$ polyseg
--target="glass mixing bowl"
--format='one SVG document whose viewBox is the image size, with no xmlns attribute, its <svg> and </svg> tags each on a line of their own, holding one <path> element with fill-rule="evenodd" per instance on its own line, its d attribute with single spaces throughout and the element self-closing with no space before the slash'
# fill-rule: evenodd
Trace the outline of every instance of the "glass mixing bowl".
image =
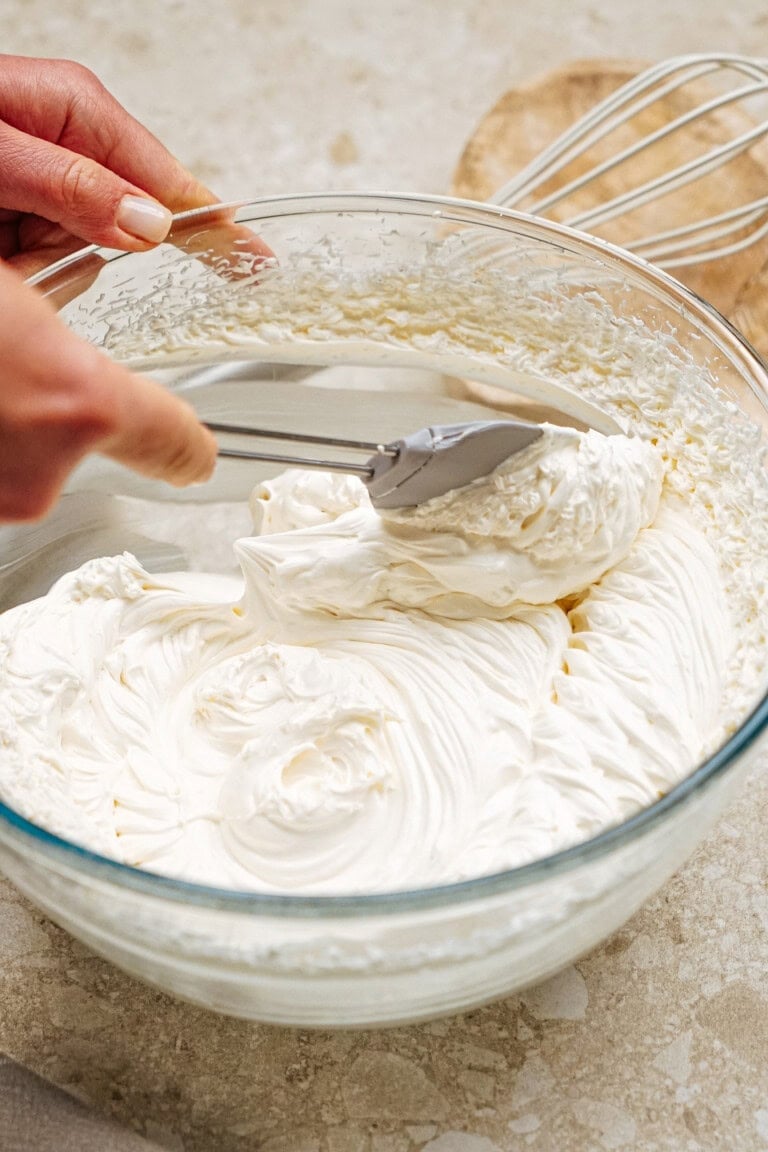
<svg viewBox="0 0 768 1152">
<path fill-rule="evenodd" d="M 92 249 L 64 260 L 37 277 L 37 283 L 77 332 L 184 393 L 206 418 L 325 432 L 376 441 L 427 424 L 517 411 L 536 416 L 564 406 L 572 420 L 591 418 L 578 396 L 556 390 L 570 384 L 568 340 L 557 314 L 653 336 L 656 354 L 712 374 L 737 407 L 761 424 L 768 406 L 765 370 L 755 353 L 717 313 L 667 276 L 610 246 L 554 224 L 467 202 L 411 196 L 350 194 L 280 198 L 181 215 L 167 244 L 141 255 Z M 48 832 L 0 804 L 0 865 L 9 878 L 54 920 L 127 971 L 172 993 L 225 1013 L 288 1025 L 345 1026 L 401 1023 L 462 1010 L 543 979 L 591 948 L 625 921 L 693 851 L 749 770 L 765 732 L 768 702 L 764 696 L 730 739 L 658 802 L 585 843 L 511 871 L 425 890 L 338 897 L 287 896 L 220 890 L 150 874 L 95 854 Z M 7 526 L 0 533 L 0 608 L 42 595 L 56 577 L 92 556 L 130 548 L 149 569 L 205 568 L 230 571 L 233 538 L 250 523 L 243 510 L 251 485 L 277 469 L 224 460 L 208 486 L 177 493 L 96 458 L 79 468 L 57 510 L 42 524 Z M 240 224 L 258 231 L 277 255 L 278 267 L 264 266 Z M 529 321 L 548 308 L 546 331 Z M 554 382 L 554 393 L 541 392 L 544 377 Z"/>
</svg>

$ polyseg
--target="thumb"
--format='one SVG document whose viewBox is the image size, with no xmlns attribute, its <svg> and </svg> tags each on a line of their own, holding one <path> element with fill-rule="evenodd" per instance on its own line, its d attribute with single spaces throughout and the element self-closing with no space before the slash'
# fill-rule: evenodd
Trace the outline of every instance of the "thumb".
<svg viewBox="0 0 768 1152">
<path fill-rule="evenodd" d="M 125 250 L 143 250 L 165 239 L 173 222 L 170 210 L 137 187 L 90 158 L 25 133 L 0 121 L 0 201 L 4 208 L 38 216 L 55 223 L 84 241 Z"/>
</svg>

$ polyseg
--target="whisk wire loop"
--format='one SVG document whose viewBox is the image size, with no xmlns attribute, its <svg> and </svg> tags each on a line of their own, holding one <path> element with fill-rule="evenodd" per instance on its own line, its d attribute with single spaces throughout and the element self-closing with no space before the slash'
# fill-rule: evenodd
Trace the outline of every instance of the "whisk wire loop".
<svg viewBox="0 0 768 1152">
<path fill-rule="evenodd" d="M 649 68 L 620 87 L 595 106 L 490 198 L 490 202 L 506 207 L 525 206 L 532 214 L 544 215 L 574 194 L 677 133 L 681 133 L 724 109 L 768 95 L 768 60 L 737 55 L 712 53 L 676 57 Z M 624 243 L 626 248 L 661 266 L 675 268 L 730 255 L 759 241 L 768 231 L 768 198 L 763 198 L 678 228 L 665 230 Z M 572 227 L 589 230 L 634 210 L 714 172 L 747 151 L 768 134 L 768 118 L 717 146 L 564 221 Z M 739 85 L 703 98 L 692 107 L 532 203 L 535 192 L 612 133 L 671 94 L 708 76 Z"/>
</svg>

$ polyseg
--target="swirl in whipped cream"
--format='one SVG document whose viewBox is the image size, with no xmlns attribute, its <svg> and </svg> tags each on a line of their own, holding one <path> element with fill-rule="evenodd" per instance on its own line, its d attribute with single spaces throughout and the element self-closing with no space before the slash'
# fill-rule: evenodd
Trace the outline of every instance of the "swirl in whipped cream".
<svg viewBox="0 0 768 1152">
<path fill-rule="evenodd" d="M 287 472 L 253 492 L 255 535 L 235 544 L 244 579 L 242 594 L 225 578 L 188 574 L 149 575 L 130 554 L 91 562 L 60 580 L 47 596 L 0 617 L 0 784 L 4 798 L 46 826 L 118 859 L 166 874 L 217 885 L 283 892 L 330 893 L 400 889 L 456 880 L 521 864 L 588 837 L 650 802 L 684 775 L 717 736 L 725 666 L 734 641 L 714 552 L 679 500 L 661 498 L 663 465 L 660 454 L 642 439 L 547 427 L 542 438 L 481 481 L 418 508 L 378 515 L 357 479 L 306 472 Z"/>
</svg>

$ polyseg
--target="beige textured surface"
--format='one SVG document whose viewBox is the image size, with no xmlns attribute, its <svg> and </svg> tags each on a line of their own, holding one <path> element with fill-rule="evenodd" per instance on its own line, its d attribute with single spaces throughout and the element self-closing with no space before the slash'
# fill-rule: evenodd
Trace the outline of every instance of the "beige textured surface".
<svg viewBox="0 0 768 1152">
<path fill-rule="evenodd" d="M 185 1152 L 489 1152 L 546 1152 L 768 1150 L 768 874 L 764 830 L 768 781 L 754 782 L 690 865 L 606 946 L 537 990 L 453 1020 L 381 1033 L 303 1033 L 269 1029 L 215 1017 L 144 988 L 91 955 L 0 883 L 0 1048 L 163 1146 Z M 692 5 L 686 15 L 665 0 L 599 0 L 591 5 L 549 0 L 523 7 L 504 0 L 398 0 L 377 7 L 347 0 L 230 0 L 207 5 L 179 0 L 0 0 L 0 43 L 6 51 L 73 56 L 95 67 L 115 93 L 225 196 L 350 187 L 444 191 L 467 136 L 488 107 L 512 84 L 571 57 L 604 54 L 654 58 L 679 50 L 763 51 L 768 23 L 763 0 Z"/>
<path fill-rule="evenodd" d="M 0 1056 L 0 1147 L 5 1152 L 85 1152 L 159 1152 L 157 1147 L 121 1124 L 114 1123 L 8 1058 Z"/>
</svg>

